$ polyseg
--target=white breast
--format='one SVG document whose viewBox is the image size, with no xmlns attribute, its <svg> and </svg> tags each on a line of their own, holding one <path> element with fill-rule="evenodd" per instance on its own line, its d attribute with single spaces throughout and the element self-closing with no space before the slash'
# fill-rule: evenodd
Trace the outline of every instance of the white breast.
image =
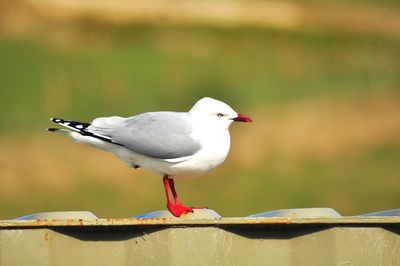
<svg viewBox="0 0 400 266">
<path fill-rule="evenodd" d="M 195 154 L 186 158 L 186 160 L 171 165 L 171 173 L 174 177 L 183 178 L 192 178 L 200 176 L 205 174 L 209 171 L 213 169 L 223 163 L 227 156 L 230 148 L 230 135 L 228 130 L 224 130 L 216 132 L 204 132 L 201 137 L 200 141 L 202 148 Z"/>
</svg>

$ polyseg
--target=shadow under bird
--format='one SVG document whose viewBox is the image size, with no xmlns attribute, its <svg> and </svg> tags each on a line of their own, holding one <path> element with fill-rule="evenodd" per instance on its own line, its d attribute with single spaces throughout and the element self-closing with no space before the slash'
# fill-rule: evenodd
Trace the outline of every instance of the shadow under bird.
<svg viewBox="0 0 400 266">
<path fill-rule="evenodd" d="M 163 176 L 163 182 L 166 194 L 168 210 L 177 217 L 189 212 L 193 212 L 192 208 L 181 205 L 174 184 L 174 178 L 193 178 L 203 175 L 221 164 L 227 157 L 230 147 L 230 140 L 229 127 L 234 122 L 252 122 L 251 118 L 245 115 L 236 113 L 230 106 L 222 102 L 208 97 L 203 97 L 187 112 L 173 112 L 165 111 L 144 113 L 126 118 L 116 116 L 96 118 L 90 124 L 57 118 L 50 119 L 65 128 L 51 128 L 47 130 L 71 136 L 76 142 L 86 144 L 112 153 L 129 165 L 134 168 L 142 167 L 153 171 Z"/>
</svg>

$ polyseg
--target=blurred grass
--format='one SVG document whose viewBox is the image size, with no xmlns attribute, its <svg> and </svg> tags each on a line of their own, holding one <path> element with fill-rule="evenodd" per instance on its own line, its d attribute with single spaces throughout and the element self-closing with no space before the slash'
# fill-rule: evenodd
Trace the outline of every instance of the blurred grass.
<svg viewBox="0 0 400 266">
<path fill-rule="evenodd" d="M 190 27 L 111 26 L 81 20 L 79 30 L 58 34 L 51 32 L 27 38 L 13 38 L 5 36 L 0 37 L 0 127 L 2 148 L 0 164 L 0 176 L 3 183 L 0 198 L 0 218 L 10 218 L 40 211 L 63 210 L 89 210 L 102 217 L 125 217 L 166 207 L 160 178 L 142 170 L 133 171 L 103 152 L 72 144 L 68 141 L 43 132 L 49 125 L 48 118 L 53 116 L 88 121 L 98 116 L 115 115 L 127 116 L 150 110 L 188 110 L 199 97 L 209 96 L 224 100 L 237 110 L 255 117 L 255 123 L 233 127 L 232 152 L 223 166 L 203 178 L 191 181 L 177 181 L 178 190 L 185 204 L 211 207 L 226 216 L 237 216 L 281 208 L 326 206 L 348 215 L 399 207 L 400 198 L 397 187 L 400 170 L 399 128 L 397 120 L 400 83 L 400 48 L 398 40 L 362 34 L 353 35 L 340 32 L 302 33 L 250 28 L 216 29 L 209 27 Z M 321 139 L 329 139 L 329 145 L 325 146 Z M 351 125 L 360 125 L 360 130 Z"/>
<path fill-rule="evenodd" d="M 90 28 L 81 33 L 84 39 L 71 47 L 59 47 L 37 40 L 0 40 L 0 52 L 3 58 L 0 62 L 2 110 L 9 110 L 2 119 L 1 127 L 2 131 L 30 128 L 34 129 L 37 123 L 43 124 L 43 118 L 49 115 L 69 116 L 86 119 L 111 113 L 129 114 L 156 109 L 188 109 L 195 100 L 204 95 L 208 95 L 228 101 L 239 109 L 261 104 L 276 103 L 304 98 L 324 96 L 345 96 L 354 92 L 389 91 L 398 93 L 400 80 L 400 69 L 397 65 L 400 59 L 399 42 L 392 40 L 375 39 L 369 36 L 323 35 L 311 36 L 252 29 L 231 30 L 193 29 L 127 28 L 125 32 L 121 30 L 106 29 L 107 34 L 100 39 L 108 40 L 109 44 L 85 42 L 85 37 L 98 32 Z M 26 109 L 33 113 L 30 119 L 23 117 Z"/>
</svg>

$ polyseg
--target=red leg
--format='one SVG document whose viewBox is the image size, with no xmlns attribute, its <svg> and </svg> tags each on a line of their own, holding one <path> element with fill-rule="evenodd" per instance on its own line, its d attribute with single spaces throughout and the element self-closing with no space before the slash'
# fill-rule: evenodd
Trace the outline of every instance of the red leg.
<svg viewBox="0 0 400 266">
<path fill-rule="evenodd" d="M 174 181 L 173 179 L 168 177 L 168 175 L 164 175 L 163 180 L 165 190 L 167 199 L 167 207 L 170 212 L 176 217 L 180 217 L 182 215 L 186 213 L 191 212 L 193 213 L 193 209 L 182 205 L 180 202 L 174 186 Z M 170 194 L 170 190 L 171 190 L 174 198 L 174 202 L 173 204 L 171 198 Z"/>
<path fill-rule="evenodd" d="M 175 189 L 174 183 L 174 179 L 170 178 L 168 178 L 169 184 L 173 195 L 174 201 L 176 205 L 181 205 L 181 204 L 178 197 L 177 193 Z"/>
<path fill-rule="evenodd" d="M 168 175 L 164 175 L 163 180 L 164 187 L 166 195 L 167 201 L 167 206 L 169 205 L 173 205 L 172 200 L 171 202 L 170 191 L 170 185 Z"/>
</svg>

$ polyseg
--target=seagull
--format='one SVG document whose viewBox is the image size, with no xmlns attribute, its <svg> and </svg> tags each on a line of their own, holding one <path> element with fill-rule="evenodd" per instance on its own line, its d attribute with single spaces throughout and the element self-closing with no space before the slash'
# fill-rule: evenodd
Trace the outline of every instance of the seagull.
<svg viewBox="0 0 400 266">
<path fill-rule="evenodd" d="M 193 178 L 201 176 L 223 163 L 227 156 L 230 148 L 230 139 L 229 128 L 233 122 L 253 122 L 250 117 L 236 112 L 224 102 L 208 97 L 204 97 L 195 103 L 193 107 L 187 112 L 174 112 L 168 111 L 148 112 L 125 118 L 120 116 L 102 117 L 94 119 L 91 123 L 86 123 L 58 118 L 51 118 L 51 120 L 65 128 L 49 128 L 48 131 L 60 133 L 69 136 L 77 142 L 110 152 L 133 168 L 146 168 L 162 176 L 167 200 L 167 209 L 177 218 L 189 212 L 193 213 L 193 208 L 182 205 L 179 200 L 174 183 L 174 178 Z"/>
</svg>

